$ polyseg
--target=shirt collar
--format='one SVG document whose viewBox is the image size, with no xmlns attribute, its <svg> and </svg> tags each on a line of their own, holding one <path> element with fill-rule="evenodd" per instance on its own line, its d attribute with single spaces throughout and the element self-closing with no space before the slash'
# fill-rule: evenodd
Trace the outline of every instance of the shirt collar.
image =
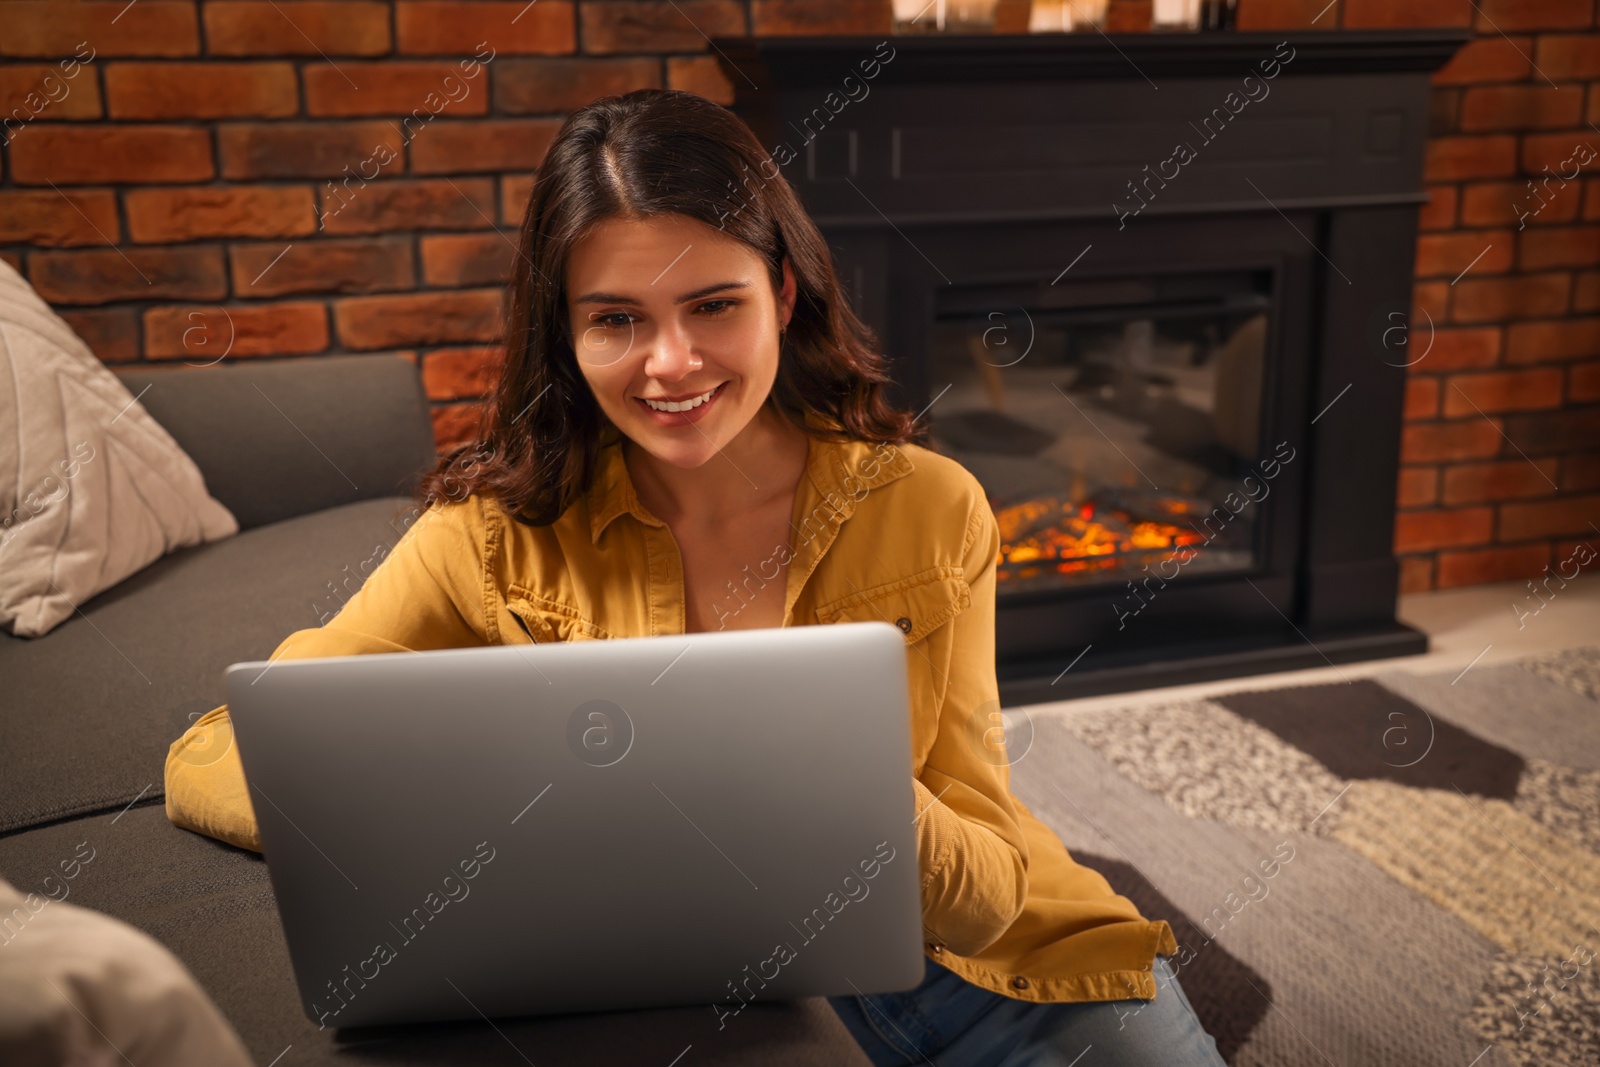
<svg viewBox="0 0 1600 1067">
<path fill-rule="evenodd" d="M 855 439 L 832 441 L 808 436 L 808 459 L 799 490 L 809 495 L 802 502 L 801 514 L 809 514 L 814 503 L 827 502 L 839 512 L 840 520 L 849 516 L 865 493 L 911 473 L 913 465 L 904 447 Z M 623 456 L 619 437 L 615 436 L 599 450 L 596 472 L 586 496 L 592 542 L 597 543 L 605 528 L 620 515 L 627 512 L 647 526 L 666 526 L 639 501 Z M 808 426 L 838 428 L 839 424 L 827 417 L 808 411 L 805 416 Z"/>
</svg>

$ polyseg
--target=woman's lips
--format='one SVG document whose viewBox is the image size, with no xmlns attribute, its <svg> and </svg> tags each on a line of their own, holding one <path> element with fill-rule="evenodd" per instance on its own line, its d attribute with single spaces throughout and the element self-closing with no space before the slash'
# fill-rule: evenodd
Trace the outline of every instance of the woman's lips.
<svg viewBox="0 0 1600 1067">
<path fill-rule="evenodd" d="M 723 382 L 711 391 L 711 396 L 693 409 L 673 412 L 660 411 L 653 408 L 642 398 L 635 398 L 645 416 L 661 426 L 668 427 L 678 427 L 692 424 L 699 421 L 720 399 L 728 382 Z"/>
</svg>

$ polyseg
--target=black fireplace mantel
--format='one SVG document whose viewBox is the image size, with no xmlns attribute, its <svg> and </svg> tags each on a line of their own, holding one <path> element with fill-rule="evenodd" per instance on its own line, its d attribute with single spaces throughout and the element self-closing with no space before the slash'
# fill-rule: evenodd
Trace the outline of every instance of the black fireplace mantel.
<svg viewBox="0 0 1600 1067">
<path fill-rule="evenodd" d="M 720 38 L 713 42 L 725 59 L 744 71 L 755 85 L 832 88 L 855 63 L 884 41 L 896 51 L 893 64 L 900 79 L 958 84 L 987 81 L 1121 79 L 1226 76 L 1248 67 L 1286 40 L 1299 54 L 1292 65 L 1301 72 L 1347 74 L 1413 72 L 1430 73 L 1444 64 L 1471 35 L 1470 31 L 1425 29 L 1389 31 L 1316 31 L 1122 34 L 1062 33 L 968 35 L 926 33 L 913 35 Z"/>
<path fill-rule="evenodd" d="M 1426 651 L 1426 637 L 1395 620 L 1399 568 L 1392 552 L 1406 358 L 1389 341 L 1432 326 L 1408 321 L 1433 72 L 1470 36 L 1465 30 L 1343 32 L 727 38 L 713 41 L 737 95 L 732 108 L 754 128 L 830 243 L 840 275 L 892 361 L 897 401 L 920 412 L 936 397 L 928 366 L 929 324 L 951 290 L 1056 293 L 1070 263 L 1072 285 L 1146 277 L 1160 272 L 1255 271 L 1271 277 L 1271 322 L 1260 454 L 1291 441 L 1303 457 L 1263 523 L 1259 568 L 1234 580 L 1187 578 L 1166 593 L 1134 635 L 1118 632 L 1108 590 L 1002 597 L 997 616 L 998 668 L 1007 702 L 1040 700 Z"/>
</svg>

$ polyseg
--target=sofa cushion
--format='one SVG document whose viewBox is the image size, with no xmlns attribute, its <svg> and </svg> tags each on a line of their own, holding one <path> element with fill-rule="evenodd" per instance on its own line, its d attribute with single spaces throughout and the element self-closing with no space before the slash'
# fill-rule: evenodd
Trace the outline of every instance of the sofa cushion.
<svg viewBox="0 0 1600 1067">
<path fill-rule="evenodd" d="M 326 621 L 392 547 L 416 513 L 409 499 L 390 497 L 351 504 L 251 530 L 227 540 L 188 548 L 163 558 L 81 606 L 83 611 L 45 636 L 27 640 L 0 634 L 0 743 L 7 765 L 0 777 L 0 832 L 163 795 L 163 768 L 169 745 L 200 715 L 226 701 L 221 672 L 233 662 L 267 658 L 289 632 Z"/>
<path fill-rule="evenodd" d="M 208 494 L 199 469 L 182 448 L 11 266 L 0 260 L 0 629 L 20 637 L 44 636 L 74 614 L 77 606 L 175 549 L 235 535 L 239 525 L 224 506 Z"/>
<path fill-rule="evenodd" d="M 228 507 L 243 530 L 359 500 L 410 494 L 418 478 L 436 457 L 429 406 L 416 366 L 404 356 L 379 354 L 222 363 L 200 369 L 158 366 L 120 367 L 114 373 L 199 466 L 211 495 Z"/>
<path fill-rule="evenodd" d="M 36 891 L 84 841 L 95 855 L 68 885 L 70 902 L 104 911 L 156 937 L 184 963 L 235 1028 L 257 1064 L 270 1064 L 292 1046 L 282 1063 L 303 1067 L 356 1063 L 424 1067 L 460 1064 L 557 1067 L 561 1065 L 670 1064 L 692 1046 L 681 1062 L 703 1067 L 756 1063 L 772 1067 L 871 1067 L 869 1061 L 824 998 L 752 1004 L 720 1028 L 715 1011 L 709 1006 L 497 1020 L 344 1030 L 319 1030 L 302 1010 L 264 862 L 258 855 L 170 826 L 161 806 L 142 801 L 139 806 L 0 838 L 0 872 L 23 892 Z"/>
</svg>

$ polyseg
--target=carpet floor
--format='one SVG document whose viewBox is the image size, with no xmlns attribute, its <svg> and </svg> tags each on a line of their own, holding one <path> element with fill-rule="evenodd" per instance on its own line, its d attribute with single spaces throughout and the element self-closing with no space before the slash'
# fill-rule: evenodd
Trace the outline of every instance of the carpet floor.
<svg viewBox="0 0 1600 1067">
<path fill-rule="evenodd" d="M 1329 1064 L 1338 1067 L 1504 1067 L 1600 1064 L 1600 687 L 1600 646 L 1588 646 L 1455 673 L 1383 672 L 1343 683 L 1227 693 L 1200 700 L 1026 714 L 1009 729 L 1013 792 L 1058 833 L 1078 862 L 1099 870 L 1148 917 L 1167 919 L 1178 938 L 1178 979 L 1231 1067 Z"/>
</svg>

